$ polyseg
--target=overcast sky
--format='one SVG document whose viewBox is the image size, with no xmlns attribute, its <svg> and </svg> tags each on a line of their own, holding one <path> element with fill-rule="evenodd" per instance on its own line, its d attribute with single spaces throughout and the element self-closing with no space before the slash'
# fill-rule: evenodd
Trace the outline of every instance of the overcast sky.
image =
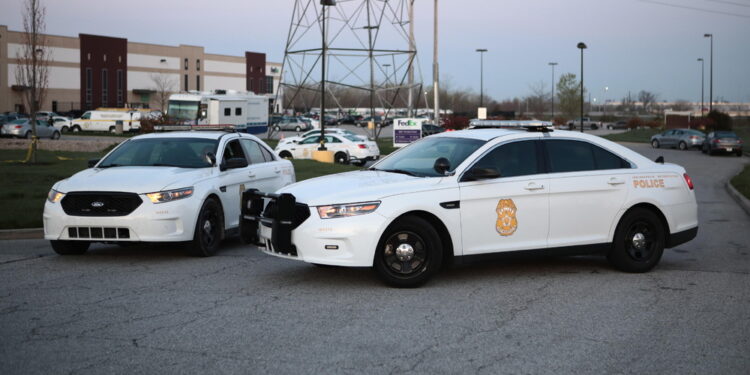
<svg viewBox="0 0 750 375">
<path fill-rule="evenodd" d="M 479 91 L 479 59 L 475 48 L 489 48 L 485 58 L 485 93 L 497 99 L 528 95 L 532 84 L 543 80 L 549 89 L 551 78 L 550 61 L 559 62 L 555 74 L 580 71 L 580 55 L 576 45 L 581 40 L 590 47 L 585 51 L 585 83 L 594 98 L 619 100 L 630 91 L 648 90 L 657 93 L 660 100 L 700 100 L 700 57 L 706 58 L 706 98 L 708 98 L 709 42 L 704 33 L 714 33 L 714 98 L 750 102 L 750 0 L 440 0 L 440 54 L 441 76 L 453 86 Z M 242 55 L 247 51 L 266 52 L 269 61 L 282 61 L 294 0 L 214 0 L 210 1 L 150 0 L 106 1 L 98 0 L 47 0 L 47 33 L 74 37 L 81 33 L 123 37 L 131 41 L 171 45 L 188 44 L 203 46 L 208 53 Z M 431 80 L 433 0 L 416 0 L 417 45 L 424 80 Z M 20 31 L 22 0 L 1 0 L 0 23 Z M 610 88 L 605 98 L 605 86 Z"/>
</svg>

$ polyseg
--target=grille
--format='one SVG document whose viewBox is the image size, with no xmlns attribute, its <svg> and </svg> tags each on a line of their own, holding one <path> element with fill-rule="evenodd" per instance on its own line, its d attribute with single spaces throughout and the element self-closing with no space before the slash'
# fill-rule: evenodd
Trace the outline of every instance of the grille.
<svg viewBox="0 0 750 375">
<path fill-rule="evenodd" d="M 295 208 L 295 212 L 293 222 L 293 229 L 295 229 L 305 221 L 310 216 L 310 212 L 309 207 L 305 204 L 300 203 L 296 203 Z M 263 213 L 263 217 L 271 219 L 276 219 L 277 210 L 277 206 L 275 201 L 270 201 L 267 205 Z M 271 225 L 263 221 L 263 225 L 271 228 Z"/>
<path fill-rule="evenodd" d="M 105 192 L 73 192 L 65 195 L 61 202 L 62 207 L 66 214 L 73 216 L 124 216 L 130 214 L 142 203 L 142 199 L 135 193 Z"/>
<path fill-rule="evenodd" d="M 129 228 L 101 227 L 68 227 L 68 234 L 69 238 L 96 239 L 130 239 Z"/>
</svg>

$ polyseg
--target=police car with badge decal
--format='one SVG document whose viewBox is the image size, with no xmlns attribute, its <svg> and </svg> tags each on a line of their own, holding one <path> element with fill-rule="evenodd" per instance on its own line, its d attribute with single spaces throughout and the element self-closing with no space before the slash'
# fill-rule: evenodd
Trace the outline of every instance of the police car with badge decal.
<svg viewBox="0 0 750 375">
<path fill-rule="evenodd" d="M 512 129 L 502 129 L 504 124 L 491 124 L 468 130 L 437 134 L 418 141 L 390 155 L 367 169 L 315 178 L 287 186 L 274 193 L 249 190 L 243 194 L 241 228 L 244 240 L 262 243 L 268 254 L 315 264 L 373 268 L 387 284 L 402 287 L 418 286 L 424 283 L 448 262 L 459 262 L 492 254 L 537 250 L 560 254 L 603 253 L 614 267 L 627 272 L 647 272 L 657 265 L 664 249 L 689 241 L 697 235 L 697 205 L 692 182 L 682 166 L 652 161 L 629 149 L 599 137 L 576 132 L 553 131 L 549 123 L 507 123 Z"/>
</svg>

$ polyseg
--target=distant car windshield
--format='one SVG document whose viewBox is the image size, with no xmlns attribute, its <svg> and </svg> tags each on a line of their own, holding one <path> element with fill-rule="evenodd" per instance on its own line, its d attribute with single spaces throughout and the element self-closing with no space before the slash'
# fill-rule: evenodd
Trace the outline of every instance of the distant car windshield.
<svg viewBox="0 0 750 375">
<path fill-rule="evenodd" d="M 162 166 L 186 168 L 204 168 L 213 166 L 206 154 L 216 152 L 218 141 L 213 139 L 193 138 L 152 138 L 150 139 L 139 139 L 131 140 L 123 144 L 106 157 L 97 167 L 102 168 L 132 166 Z"/>
<path fill-rule="evenodd" d="M 168 115 L 173 118 L 180 120 L 195 120 L 198 118 L 199 102 L 197 101 L 192 101 L 170 100 L 168 106 Z"/>
<path fill-rule="evenodd" d="M 485 141 L 465 138 L 443 137 L 428 137 L 414 143 L 376 164 L 372 169 L 396 172 L 426 177 L 441 177 L 442 175 L 435 171 L 434 166 L 436 160 L 442 157 L 448 159 L 450 165 L 449 170 L 451 172 L 469 156 L 487 142 Z"/>
</svg>

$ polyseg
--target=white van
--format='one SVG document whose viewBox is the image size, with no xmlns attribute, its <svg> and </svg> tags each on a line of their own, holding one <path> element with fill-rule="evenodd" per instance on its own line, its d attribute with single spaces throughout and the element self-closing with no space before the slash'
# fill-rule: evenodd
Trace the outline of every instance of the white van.
<svg viewBox="0 0 750 375">
<path fill-rule="evenodd" d="M 70 130 L 74 132 L 83 131 L 108 131 L 114 133 L 116 130 L 116 125 L 120 122 L 123 126 L 123 131 L 131 131 L 140 129 L 140 125 L 141 113 L 137 111 L 103 111 L 95 110 L 85 112 L 80 118 L 72 120 Z"/>
</svg>

